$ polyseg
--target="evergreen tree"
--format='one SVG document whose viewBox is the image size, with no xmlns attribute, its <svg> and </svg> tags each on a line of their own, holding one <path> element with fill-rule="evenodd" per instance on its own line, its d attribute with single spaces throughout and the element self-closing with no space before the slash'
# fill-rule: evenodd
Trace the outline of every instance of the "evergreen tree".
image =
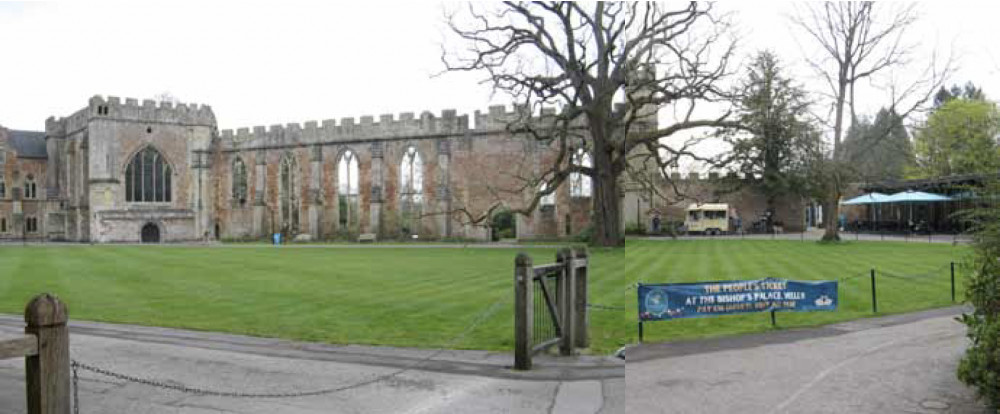
<svg viewBox="0 0 1000 414">
<path fill-rule="evenodd" d="M 867 118 L 861 118 L 849 129 L 844 142 L 849 163 L 862 181 L 878 181 L 890 179 L 901 179 L 914 164 L 914 156 L 913 147 L 908 134 L 901 118 L 891 110 L 883 108 L 876 115 L 874 121 Z"/>
</svg>

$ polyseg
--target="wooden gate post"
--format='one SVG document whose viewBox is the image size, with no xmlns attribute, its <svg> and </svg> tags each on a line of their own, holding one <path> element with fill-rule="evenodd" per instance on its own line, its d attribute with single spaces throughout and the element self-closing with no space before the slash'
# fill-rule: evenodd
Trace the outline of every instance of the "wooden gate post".
<svg viewBox="0 0 1000 414">
<path fill-rule="evenodd" d="M 26 357 L 26 372 L 27 410 L 28 414 L 69 414 L 71 409 L 70 400 L 70 371 L 69 334 L 67 325 L 68 313 L 66 307 L 56 296 L 47 293 L 36 296 L 28 303 L 25 310 L 26 333 L 36 335 L 38 342 L 37 355 Z"/>
<path fill-rule="evenodd" d="M 566 248 L 560 250 L 557 254 L 557 262 L 563 265 L 558 291 L 559 318 L 562 329 L 559 345 L 561 355 L 568 356 L 573 354 L 573 346 L 575 341 L 574 314 L 576 300 L 574 295 L 576 282 L 575 281 L 575 269 L 573 265 L 574 254 L 572 249 Z"/>
<path fill-rule="evenodd" d="M 572 322 L 575 334 L 574 345 L 579 348 L 589 348 L 589 319 L 588 296 L 588 270 L 589 266 L 588 253 L 586 247 L 581 247 L 576 250 L 576 261 L 585 263 L 582 266 L 576 267 L 575 281 L 575 317 Z"/>
<path fill-rule="evenodd" d="M 519 370 L 530 370 L 532 366 L 531 356 L 533 323 L 533 285 L 534 271 L 531 257 L 524 253 L 518 253 L 515 262 L 514 282 L 515 288 L 514 313 L 515 345 L 514 354 L 515 358 L 514 369 Z"/>
</svg>

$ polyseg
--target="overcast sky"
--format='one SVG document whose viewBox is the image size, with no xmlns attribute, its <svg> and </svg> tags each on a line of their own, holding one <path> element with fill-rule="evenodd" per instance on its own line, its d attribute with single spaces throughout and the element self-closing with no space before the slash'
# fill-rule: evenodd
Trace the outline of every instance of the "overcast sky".
<svg viewBox="0 0 1000 414">
<path fill-rule="evenodd" d="M 145 99 L 168 91 L 182 102 L 212 104 L 221 129 L 427 110 L 439 114 L 442 109 L 456 109 L 465 114 L 505 100 L 478 83 L 479 76 L 470 74 L 433 76 L 441 70 L 440 45 L 446 38 L 442 10 L 455 6 L 431 2 L 343 2 L 299 3 L 274 1 L 232 4 L 204 2 L 192 3 L 0 3 L 0 124 L 8 128 L 42 130 L 46 116 L 65 116 L 85 106 L 89 97 L 96 94 Z M 921 19 L 910 35 L 926 55 L 933 48 L 960 55 L 960 68 L 952 79 L 956 84 L 971 80 L 984 87 L 988 96 L 999 96 L 1000 29 L 996 27 L 997 8 L 987 3 L 934 2 L 919 5 Z M 799 32 L 790 29 L 786 16 L 795 12 L 791 3 L 729 2 L 720 7 L 732 11 L 732 20 L 739 25 L 740 57 L 765 47 L 775 50 L 800 81 L 810 86 L 812 75 L 802 62 L 802 45 L 811 47 L 806 39 L 795 40 Z M 883 98 L 876 92 L 868 92 L 867 106 L 877 110 Z"/>
</svg>

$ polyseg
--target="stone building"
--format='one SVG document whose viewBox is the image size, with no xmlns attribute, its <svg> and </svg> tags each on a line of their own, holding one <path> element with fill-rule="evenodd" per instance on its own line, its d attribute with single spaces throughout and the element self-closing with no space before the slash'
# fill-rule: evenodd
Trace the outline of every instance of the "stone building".
<svg viewBox="0 0 1000 414">
<path fill-rule="evenodd" d="M 470 220 L 488 211 L 522 208 L 535 189 L 524 184 L 554 159 L 555 153 L 548 144 L 508 132 L 507 125 L 520 114 L 498 105 L 469 116 L 447 109 L 438 116 L 431 113 L 372 116 L 220 131 L 211 107 L 94 96 L 84 108 L 64 118 L 48 118 L 44 132 L 9 131 L 0 128 L 0 239 L 62 240 L 84 242 L 163 242 L 226 239 L 264 239 L 276 232 L 300 239 L 356 239 L 359 234 L 375 234 L 380 239 L 490 239 L 489 220 Z M 520 239 L 554 239 L 577 235 L 590 225 L 591 186 L 587 177 L 574 176 L 528 216 L 517 215 L 516 236 Z M 572 162 L 589 163 L 589 155 L 579 151 Z"/>
<path fill-rule="evenodd" d="M 673 172 L 670 183 L 665 179 L 653 180 L 658 189 L 659 195 L 646 186 L 631 183 L 624 196 L 623 215 L 627 227 L 631 229 L 638 226 L 648 232 L 652 232 L 654 218 L 659 218 L 661 222 L 684 222 L 687 207 L 692 204 L 707 203 L 729 203 L 731 216 L 738 217 L 745 231 L 749 231 L 753 223 L 763 220 L 768 210 L 767 197 L 754 185 L 746 185 L 734 190 L 727 190 L 730 186 L 721 185 L 719 181 L 720 175 L 716 173 L 703 174 L 692 172 L 685 175 Z M 789 195 L 780 197 L 774 202 L 773 220 L 786 232 L 800 232 L 820 224 L 814 209 L 816 204 L 811 199 Z"/>
</svg>

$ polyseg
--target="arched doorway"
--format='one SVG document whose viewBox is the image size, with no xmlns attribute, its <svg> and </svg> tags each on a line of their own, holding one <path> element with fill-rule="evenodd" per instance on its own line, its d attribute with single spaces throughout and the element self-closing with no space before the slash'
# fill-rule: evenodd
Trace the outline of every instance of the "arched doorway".
<svg viewBox="0 0 1000 414">
<path fill-rule="evenodd" d="M 491 241 L 500 241 L 504 239 L 514 239 L 517 237 L 516 220 L 514 213 L 507 209 L 503 209 L 496 213 L 492 218 L 490 226 L 492 228 Z"/>
<path fill-rule="evenodd" d="M 141 239 L 142 243 L 160 243 L 160 232 L 158 226 L 152 223 L 147 223 L 142 227 L 141 232 Z"/>
</svg>

